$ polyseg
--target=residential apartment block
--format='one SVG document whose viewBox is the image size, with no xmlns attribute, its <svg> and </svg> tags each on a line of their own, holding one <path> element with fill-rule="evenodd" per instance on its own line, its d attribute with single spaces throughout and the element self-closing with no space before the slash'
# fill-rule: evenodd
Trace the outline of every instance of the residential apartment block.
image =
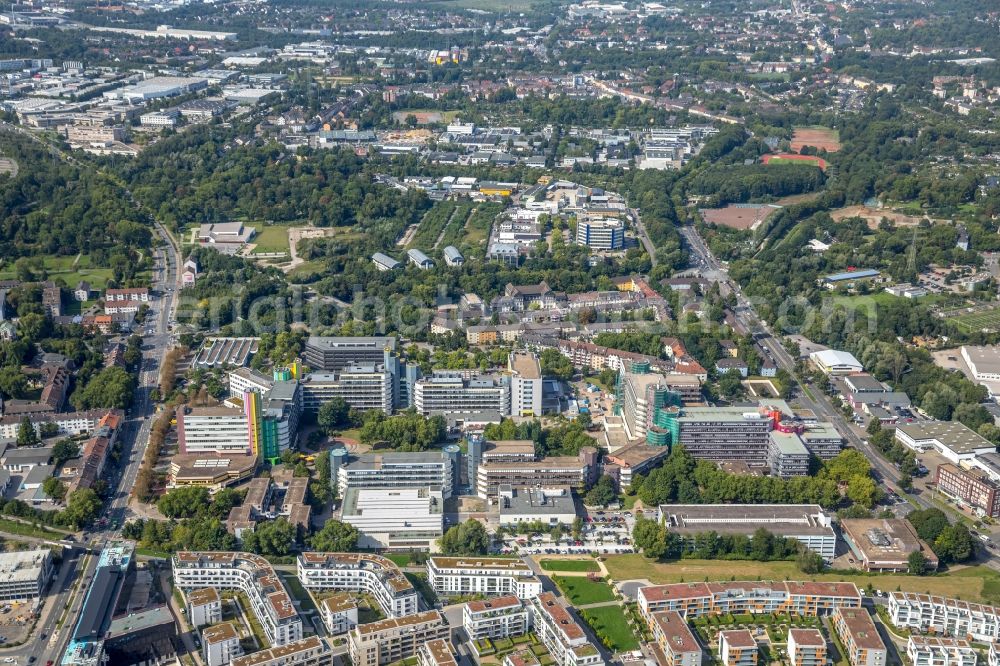
<svg viewBox="0 0 1000 666">
<path fill-rule="evenodd" d="M 887 649 L 879 634 L 872 617 L 865 608 L 837 608 L 831 616 L 832 624 L 846 651 L 846 656 L 852 666 L 885 666 L 887 659 Z"/>
<path fill-rule="evenodd" d="M 510 374 L 510 414 L 514 416 L 538 416 L 542 415 L 543 381 L 538 357 L 534 354 L 522 352 L 512 352 L 508 359 L 508 370 Z"/>
<path fill-rule="evenodd" d="M 653 613 L 650 617 L 650 625 L 654 639 L 653 647 L 657 657 L 657 663 L 663 666 L 701 666 L 703 656 L 700 644 L 683 616 L 674 610 L 658 613 Z"/>
<path fill-rule="evenodd" d="M 208 627 L 201 632 L 203 658 L 207 666 L 226 666 L 230 664 L 237 658 L 243 656 L 243 651 L 240 644 L 240 638 L 235 626 L 232 621 Z"/>
<path fill-rule="evenodd" d="M 319 609 L 322 620 L 329 634 L 333 636 L 345 633 L 358 624 L 358 602 L 354 595 L 348 592 L 341 592 L 322 599 L 319 603 Z"/>
<path fill-rule="evenodd" d="M 523 635 L 528 632 L 530 625 L 529 613 L 521 599 L 516 594 L 468 602 L 463 608 L 463 626 L 471 640 L 479 640 L 484 638 L 497 639 Z"/>
<path fill-rule="evenodd" d="M 316 591 L 339 590 L 365 592 L 375 599 L 384 613 L 390 617 L 400 617 L 416 613 L 418 609 L 417 592 L 396 564 L 387 558 L 375 554 L 361 553 L 339 553 L 305 552 L 297 557 L 297 576 L 305 589 Z"/>
<path fill-rule="evenodd" d="M 542 589 L 541 583 L 529 566 L 522 559 L 507 559 L 483 557 L 450 557 L 436 556 L 429 559 L 427 564 L 429 585 L 440 595 L 451 596 L 482 595 L 486 596 L 513 595 L 520 599 L 529 599 L 540 593 Z"/>
<path fill-rule="evenodd" d="M 790 628 L 788 635 L 787 647 L 790 666 L 825 666 L 830 661 L 825 637 L 818 629 L 806 628 Z"/>
<path fill-rule="evenodd" d="M 221 598 L 216 588 L 202 588 L 190 591 L 186 595 L 188 617 L 193 627 L 198 627 L 215 624 L 222 621 L 222 609 Z"/>
<path fill-rule="evenodd" d="M 417 653 L 417 666 L 459 666 L 451 643 L 446 639 L 435 639 L 422 644 Z"/>
<path fill-rule="evenodd" d="M 759 658 L 759 647 L 752 633 L 747 629 L 720 631 L 718 635 L 720 660 L 723 666 L 756 666 Z"/>
<path fill-rule="evenodd" d="M 906 654 L 910 664 L 914 666 L 976 666 L 977 660 L 977 652 L 968 641 L 959 639 L 934 636 L 928 636 L 910 635 L 907 642 Z"/>
<path fill-rule="evenodd" d="M 848 582 L 734 581 L 730 582 L 694 582 L 642 587 L 638 593 L 639 608 L 647 620 L 652 613 L 674 610 L 679 612 L 688 620 L 706 615 L 786 613 L 813 616 L 830 613 L 837 608 L 861 608 L 862 598 L 856 584 Z"/>
<path fill-rule="evenodd" d="M 333 656 L 331 647 L 324 639 L 316 636 L 312 636 L 286 644 L 275 646 L 233 660 L 232 666 L 333 666 Z"/>
<path fill-rule="evenodd" d="M 372 623 L 358 625 L 352 629 L 348 636 L 348 652 L 353 666 L 380 666 L 396 662 L 415 656 L 421 645 L 435 639 L 447 639 L 450 633 L 450 629 L 441 613 L 436 610 L 413 614 L 398 618 L 392 618 Z"/>
<path fill-rule="evenodd" d="M 887 608 L 893 625 L 902 629 L 962 638 L 971 637 L 972 640 L 992 642 L 1000 640 L 1000 608 L 944 597 L 904 592 L 890 592 Z"/>
<path fill-rule="evenodd" d="M 173 558 L 173 579 L 175 585 L 185 591 L 210 587 L 222 589 L 236 589 L 242 591 L 250 602 L 251 608 L 272 646 L 281 646 L 301 640 L 303 635 L 302 623 L 289 595 L 269 562 L 260 556 L 249 553 L 235 552 L 186 552 L 178 552 Z"/>
<path fill-rule="evenodd" d="M 552 592 L 544 592 L 531 599 L 530 606 L 534 630 L 555 661 L 556 666 L 603 666 L 605 662 L 596 647 L 589 643 L 583 630 Z"/>
</svg>

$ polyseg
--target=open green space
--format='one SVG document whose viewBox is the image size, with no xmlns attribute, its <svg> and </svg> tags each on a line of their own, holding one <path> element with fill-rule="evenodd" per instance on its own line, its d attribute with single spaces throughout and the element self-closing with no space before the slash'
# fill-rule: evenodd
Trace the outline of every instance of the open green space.
<svg viewBox="0 0 1000 666">
<path fill-rule="evenodd" d="M 0 533 L 4 533 L 46 539 L 64 539 L 69 532 L 59 532 L 42 527 L 7 519 L 0 518 Z"/>
<path fill-rule="evenodd" d="M 647 579 L 655 584 L 685 582 L 743 580 L 778 580 L 849 581 L 865 589 L 869 587 L 886 591 L 904 591 L 939 595 L 983 603 L 1000 603 L 1000 573 L 983 566 L 957 567 L 947 572 L 922 577 L 899 574 L 868 574 L 852 570 L 836 570 L 817 575 L 807 575 L 799 571 L 795 563 L 790 561 L 764 562 L 716 560 L 683 560 L 667 563 L 651 561 L 639 554 L 627 554 L 607 557 L 605 563 L 612 580 Z"/>
<path fill-rule="evenodd" d="M 571 559 L 544 559 L 540 561 L 540 566 L 544 569 L 549 571 L 580 572 L 596 572 L 600 571 L 598 563 L 591 559 L 569 560 Z"/>
<path fill-rule="evenodd" d="M 1000 308 L 965 314 L 950 318 L 949 321 L 959 328 L 967 332 L 982 331 L 980 330 L 995 331 L 1000 329 Z"/>
<path fill-rule="evenodd" d="M 588 577 L 577 577 L 553 576 L 552 579 L 563 593 L 567 596 L 572 604 L 578 606 L 614 601 L 615 597 L 611 586 L 602 579 L 592 579 Z"/>
<path fill-rule="evenodd" d="M 584 610 L 579 611 L 582 618 L 593 630 L 596 635 L 608 649 L 617 652 L 630 651 L 638 648 L 639 643 L 623 616 L 624 610 L 618 606 L 609 606 Z"/>
<path fill-rule="evenodd" d="M 288 233 L 289 225 L 271 225 L 263 226 L 259 225 L 249 225 L 257 227 L 257 233 L 252 241 L 255 245 L 254 254 L 279 253 L 289 253 L 289 248 Z"/>
<path fill-rule="evenodd" d="M 48 279 L 53 280 L 62 279 L 68 287 L 73 288 L 79 281 L 88 281 L 94 290 L 103 290 L 108 280 L 112 278 L 113 273 L 110 268 L 92 266 L 90 256 L 83 255 L 77 260 L 76 256 L 46 255 L 42 257 L 43 263 Z M 13 262 L 4 261 L 0 267 L 0 279 L 4 280 L 17 279 L 17 273 Z"/>
<path fill-rule="evenodd" d="M 428 4 L 434 6 L 451 8 L 474 9 L 496 12 L 514 12 L 530 10 L 535 6 L 539 4 L 543 4 L 541 0 L 439 0 Z"/>
</svg>

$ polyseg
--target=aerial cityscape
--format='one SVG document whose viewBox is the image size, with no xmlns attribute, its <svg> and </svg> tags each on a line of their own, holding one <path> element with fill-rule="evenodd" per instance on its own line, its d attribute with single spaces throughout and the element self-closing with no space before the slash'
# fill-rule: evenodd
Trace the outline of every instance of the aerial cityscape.
<svg viewBox="0 0 1000 666">
<path fill-rule="evenodd" d="M 327 0 L 15 0 L 0 7 L 0 666 L 1000 666 L 1000 5 L 993 0 Z"/>
</svg>

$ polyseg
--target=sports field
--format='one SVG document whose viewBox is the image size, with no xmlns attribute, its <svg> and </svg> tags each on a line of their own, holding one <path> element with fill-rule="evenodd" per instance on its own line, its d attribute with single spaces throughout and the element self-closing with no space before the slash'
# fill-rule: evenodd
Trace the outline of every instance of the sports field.
<svg viewBox="0 0 1000 666">
<path fill-rule="evenodd" d="M 985 332 L 995 332 L 1000 330 L 1000 308 L 995 308 L 961 315 L 949 318 L 952 323 L 960 329 L 966 332 L 984 331 Z"/>
<path fill-rule="evenodd" d="M 827 162 L 820 157 L 787 153 L 782 153 L 778 154 L 769 154 L 763 156 L 762 161 L 765 165 L 772 164 L 794 164 L 798 163 L 818 167 L 824 171 L 827 169 Z"/>
<path fill-rule="evenodd" d="M 796 127 L 793 131 L 793 135 L 790 145 L 792 152 L 800 152 L 804 146 L 811 146 L 817 149 L 824 149 L 828 152 L 835 152 L 839 151 L 841 147 L 838 130 L 819 126 L 809 126 L 807 127 Z"/>
<path fill-rule="evenodd" d="M 870 575 L 859 572 L 838 570 L 817 575 L 807 575 L 800 572 L 795 563 L 789 561 L 765 562 L 713 560 L 684 560 L 668 563 L 653 562 L 636 553 L 606 557 L 605 563 L 612 580 L 646 579 L 655 584 L 686 582 L 741 580 L 791 580 L 852 581 L 860 588 L 870 587 L 887 591 L 904 591 L 933 594 L 992 604 L 1000 603 L 1000 573 L 982 566 L 957 567 L 950 571 L 932 576 L 920 577 L 904 575 Z"/>
<path fill-rule="evenodd" d="M 699 212 L 706 223 L 718 225 L 741 230 L 750 229 L 755 229 L 771 215 L 781 208 L 780 207 L 764 204 L 734 204 L 722 208 L 710 209 L 700 209 Z"/>
</svg>

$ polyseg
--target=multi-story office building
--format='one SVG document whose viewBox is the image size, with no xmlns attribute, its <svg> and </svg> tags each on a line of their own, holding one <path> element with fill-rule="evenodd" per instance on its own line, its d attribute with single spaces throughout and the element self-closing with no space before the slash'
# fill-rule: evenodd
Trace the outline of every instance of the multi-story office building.
<svg viewBox="0 0 1000 666">
<path fill-rule="evenodd" d="M 430 550 L 443 533 L 443 510 L 444 500 L 440 489 L 422 488 L 348 488 L 344 494 L 341 506 L 341 519 L 358 530 L 358 546 L 362 548 L 383 549 Z"/>
<path fill-rule="evenodd" d="M 512 352 L 508 360 L 508 370 L 510 374 L 510 414 L 514 416 L 541 416 L 543 409 L 543 381 L 538 357 L 534 354 L 522 352 Z"/>
<path fill-rule="evenodd" d="M 653 646 L 657 657 L 657 663 L 663 666 L 701 666 L 703 656 L 701 647 L 684 617 L 674 610 L 651 615 L 650 627 L 654 638 Z"/>
<path fill-rule="evenodd" d="M 245 406 L 250 419 L 251 433 L 258 439 L 257 455 L 264 459 L 273 461 L 280 457 L 281 453 L 296 446 L 299 422 L 302 411 L 302 389 L 298 381 L 276 381 L 272 387 L 258 399 L 258 394 L 250 391 L 244 394 Z"/>
<path fill-rule="evenodd" d="M 977 660 L 977 652 L 968 641 L 959 639 L 943 637 L 910 635 L 908 639 L 906 653 L 910 664 L 914 666 L 976 666 Z"/>
<path fill-rule="evenodd" d="M 333 372 L 355 365 L 385 364 L 386 355 L 395 355 L 397 341 L 395 337 L 319 337 L 313 336 L 308 338 L 303 351 L 302 358 L 306 365 L 314 371 Z"/>
<path fill-rule="evenodd" d="M 262 556 L 239 552 L 178 552 L 173 559 L 173 577 L 175 585 L 185 591 L 207 587 L 240 590 L 245 594 L 255 615 L 272 646 L 282 646 L 302 639 L 303 633 L 302 623 L 289 595 L 271 565 Z"/>
<path fill-rule="evenodd" d="M 316 414 L 322 405 L 335 398 L 341 398 L 351 407 L 359 411 L 380 410 L 387 414 L 392 413 L 394 405 L 394 375 L 383 365 L 351 365 L 334 372 L 315 372 L 305 376 L 301 383 L 304 410 Z"/>
<path fill-rule="evenodd" d="M 624 234 L 625 226 L 623 220 L 611 219 L 589 219 L 585 218 L 577 221 L 576 240 L 577 244 L 583 245 L 596 250 L 617 250 L 624 247 Z"/>
<path fill-rule="evenodd" d="M 190 591 L 186 595 L 188 617 L 193 627 L 198 627 L 215 624 L 222 621 L 222 607 L 221 598 L 216 588 L 203 588 Z"/>
<path fill-rule="evenodd" d="M 248 367 L 240 367 L 228 373 L 229 385 L 229 392 L 231 397 L 241 397 L 248 391 L 263 394 L 270 390 L 274 384 L 274 380 L 266 375 Z"/>
<path fill-rule="evenodd" d="M 429 584 L 439 595 L 453 597 L 458 596 L 481 595 L 486 596 L 513 595 L 521 599 L 530 599 L 542 591 L 542 585 L 529 566 L 522 559 L 507 559 L 483 557 L 452 557 L 436 556 L 429 559 L 427 564 Z"/>
<path fill-rule="evenodd" d="M 803 427 L 800 437 L 809 452 L 822 460 L 830 459 L 839 454 L 843 447 L 844 440 L 834 425 L 828 422 L 817 422 L 819 423 L 808 424 Z"/>
<path fill-rule="evenodd" d="M 790 666 L 826 666 L 829 661 L 827 646 L 824 636 L 818 629 L 808 628 L 791 628 L 789 630 L 787 646 Z"/>
<path fill-rule="evenodd" d="M 22 602 L 41 597 L 46 585 L 52 576 L 53 567 L 50 549 L 36 549 L 37 550 L 7 552 L 0 554 L 0 600 Z"/>
<path fill-rule="evenodd" d="M 950 463 L 938 465 L 935 476 L 935 482 L 938 490 L 967 505 L 979 514 L 995 518 L 1000 517 L 1000 485 L 995 478 L 986 471 L 977 467 L 967 468 Z"/>
<path fill-rule="evenodd" d="M 203 658 L 207 666 L 226 666 L 233 663 L 233 661 L 243 655 L 238 632 L 233 622 L 227 622 L 209 627 L 203 630 L 201 636 Z"/>
<path fill-rule="evenodd" d="M 350 457 L 347 463 L 340 465 L 337 471 L 338 490 L 342 498 L 349 488 L 372 488 L 391 489 L 414 488 L 432 488 L 441 491 L 443 498 L 449 498 L 453 491 L 454 460 L 445 452 L 436 450 L 420 452 L 392 452 L 363 454 Z"/>
<path fill-rule="evenodd" d="M 333 666 L 333 654 L 330 646 L 325 639 L 315 636 L 311 636 L 282 645 L 259 651 L 233 660 L 232 666 Z"/>
<path fill-rule="evenodd" d="M 825 513 L 819 505 L 755 505 L 708 504 L 704 505 L 660 505 L 658 516 L 671 532 L 680 535 L 689 547 L 693 547 L 695 537 L 699 534 L 711 531 L 728 535 L 736 534 L 750 536 L 758 529 L 763 527 L 776 536 L 796 539 L 808 548 L 820 554 L 827 561 L 832 561 L 835 556 L 837 536 L 833 528 L 833 517 Z"/>
<path fill-rule="evenodd" d="M 435 639 L 422 644 L 417 653 L 417 666 L 459 666 L 450 641 L 443 639 Z"/>
<path fill-rule="evenodd" d="M 759 658 L 759 650 L 758 645 L 752 633 L 747 629 L 720 631 L 718 635 L 720 660 L 723 666 L 756 666 Z"/>
<path fill-rule="evenodd" d="M 850 609 L 844 608 L 837 608 L 831 616 L 832 624 L 845 649 L 847 657 L 851 666 L 885 666 L 887 659 L 887 649 L 879 634 L 871 615 L 863 608 Z"/>
<path fill-rule="evenodd" d="M 799 435 L 793 432 L 785 432 L 774 430 L 769 433 L 768 454 L 768 464 L 772 475 L 783 478 L 789 478 L 795 476 L 806 476 L 809 472 L 810 452 L 802 441 Z"/>
<path fill-rule="evenodd" d="M 225 407 L 190 407 L 182 405 L 177 410 L 176 417 L 177 425 L 176 429 L 179 453 L 219 453 L 246 454 L 254 452 L 249 419 L 244 410 Z"/>
<path fill-rule="evenodd" d="M 330 635 L 337 635 L 345 633 L 358 624 L 358 602 L 355 596 L 348 592 L 341 592 L 322 599 L 319 603 L 320 614 L 325 627 Z"/>
<path fill-rule="evenodd" d="M 634 372 L 622 370 L 619 375 L 617 392 L 619 396 L 620 411 L 626 432 L 630 439 L 646 439 L 648 430 L 654 422 L 654 417 L 658 408 L 680 404 L 680 398 L 669 389 L 665 376 L 659 373 L 647 372 Z M 664 445 L 670 442 L 657 442 Z"/>
<path fill-rule="evenodd" d="M 516 487 L 559 486 L 581 487 L 591 480 L 597 469 L 597 460 L 596 449 L 584 447 L 578 456 L 552 456 L 533 461 L 495 462 L 483 462 L 476 470 L 476 490 L 479 498 L 494 498 L 498 496 L 500 486 L 507 485 Z"/>
<path fill-rule="evenodd" d="M 792 413 L 787 404 L 779 400 L 760 400 L 757 408 L 747 407 L 667 407 L 656 410 L 655 420 L 658 430 L 667 435 L 665 443 L 680 444 L 694 457 L 715 462 L 732 461 L 741 461 L 756 467 L 766 467 L 768 463 L 769 434 L 781 417 Z"/>
<path fill-rule="evenodd" d="M 973 640 L 988 642 L 1000 640 L 1000 608 L 974 603 L 952 598 L 904 592 L 890 592 L 887 608 L 893 625 L 902 629 L 955 637 L 969 637 Z"/>
<path fill-rule="evenodd" d="M 483 375 L 467 378 L 457 375 L 436 374 L 432 376 L 418 379 L 414 387 L 414 408 L 423 415 L 442 414 L 469 414 L 489 412 L 505 415 L 511 414 L 511 378 L 507 376 L 493 375 Z"/>
<path fill-rule="evenodd" d="M 361 553 L 336 553 L 304 552 L 297 557 L 297 575 L 304 588 L 315 591 L 338 590 L 365 592 L 375 599 L 386 616 L 399 617 L 416 613 L 418 609 L 418 599 L 416 590 L 395 563 L 387 558 L 375 554 Z"/>
<path fill-rule="evenodd" d="M 777 613 L 813 616 L 830 613 L 836 608 L 861 608 L 862 597 L 855 584 L 847 582 L 735 581 L 731 582 L 693 582 L 641 587 L 638 594 L 639 608 L 647 620 L 652 613 L 674 610 L 691 619 L 708 615 Z"/>
<path fill-rule="evenodd" d="M 528 632 L 530 623 L 528 611 L 519 597 L 515 595 L 508 595 L 488 599 L 469 602 L 463 608 L 463 626 L 471 640 L 478 640 L 486 638 L 496 639 L 522 635 Z"/>
<path fill-rule="evenodd" d="M 127 541 L 113 541 L 106 543 L 99 557 L 97 567 L 86 595 L 61 662 L 65 666 L 100 666 L 106 661 L 105 638 L 108 634 L 113 614 L 127 580 L 135 572 L 134 543 Z"/>
<path fill-rule="evenodd" d="M 604 662 L 598 649 L 588 641 L 584 631 L 552 592 L 544 592 L 531 599 L 529 607 L 534 630 L 553 658 L 557 666 L 603 666 Z"/>
<path fill-rule="evenodd" d="M 353 666 L 382 666 L 415 656 L 420 646 L 432 640 L 449 638 L 450 630 L 443 615 L 437 610 L 425 612 L 358 625 L 352 629 L 348 636 L 348 652 Z"/>
<path fill-rule="evenodd" d="M 935 571 L 940 561 L 929 545 L 921 539 L 910 522 L 902 518 L 854 519 L 845 518 L 839 522 L 844 540 L 865 571 L 906 571 L 909 566 L 909 557 L 914 552 L 922 552 L 925 557 L 928 570 Z"/>
</svg>

